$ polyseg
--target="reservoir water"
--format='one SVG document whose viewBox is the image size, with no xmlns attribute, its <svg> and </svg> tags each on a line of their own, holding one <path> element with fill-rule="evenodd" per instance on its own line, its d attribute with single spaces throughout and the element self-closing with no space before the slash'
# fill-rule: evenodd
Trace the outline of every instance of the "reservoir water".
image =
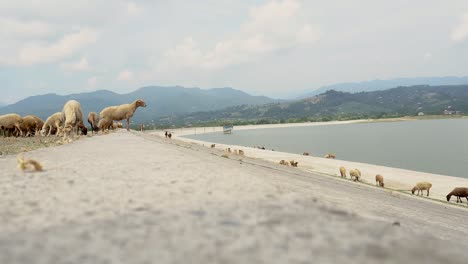
<svg viewBox="0 0 468 264">
<path fill-rule="evenodd" d="M 244 130 L 234 130 L 232 134 L 224 134 L 220 132 L 186 136 L 189 138 L 217 143 L 237 145 L 250 147 L 261 146 L 278 151 L 301 154 L 306 151 L 315 156 L 323 156 L 328 153 L 335 153 L 338 159 L 353 161 L 399 168 L 460 177 L 468 178 L 468 119 L 444 119 L 440 120 L 425 120 L 398 122 L 388 122 L 366 123 L 297 127 Z"/>
</svg>

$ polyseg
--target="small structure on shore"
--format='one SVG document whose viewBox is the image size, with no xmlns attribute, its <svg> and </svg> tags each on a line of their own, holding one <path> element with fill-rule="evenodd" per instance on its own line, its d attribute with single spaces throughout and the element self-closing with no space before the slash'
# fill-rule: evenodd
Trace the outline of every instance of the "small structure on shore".
<svg viewBox="0 0 468 264">
<path fill-rule="evenodd" d="M 226 134 L 231 134 L 233 129 L 233 126 L 231 125 L 227 125 L 223 126 L 223 133 Z"/>
</svg>

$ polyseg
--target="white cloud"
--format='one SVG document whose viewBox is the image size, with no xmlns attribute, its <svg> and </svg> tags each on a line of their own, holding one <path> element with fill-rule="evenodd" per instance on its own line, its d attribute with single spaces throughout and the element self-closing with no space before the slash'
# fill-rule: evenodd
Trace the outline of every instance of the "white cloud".
<svg viewBox="0 0 468 264">
<path fill-rule="evenodd" d="M 452 40 L 456 42 L 459 42 L 465 40 L 468 36 L 468 13 L 465 13 L 460 22 L 455 28 L 452 32 Z"/>
<path fill-rule="evenodd" d="M 96 31 L 89 29 L 83 29 L 78 32 L 65 35 L 58 41 L 54 43 L 50 43 L 38 42 L 26 44 L 20 48 L 17 64 L 25 65 L 29 65 L 45 63 L 50 63 L 59 61 L 62 59 L 69 57 L 79 51 L 86 46 L 96 41 L 98 35 Z"/>
<path fill-rule="evenodd" d="M 125 70 L 120 72 L 117 78 L 117 80 L 122 81 L 131 81 L 133 78 L 133 72 L 129 71 L 130 70 Z"/>
<path fill-rule="evenodd" d="M 60 66 L 62 69 L 72 71 L 89 71 L 90 69 L 90 67 L 87 58 L 83 57 L 78 61 L 74 63 L 65 63 Z"/>
<path fill-rule="evenodd" d="M 134 16 L 138 15 L 142 12 L 142 8 L 140 6 L 133 2 L 128 2 L 126 7 L 127 9 L 127 13 L 132 16 Z"/>
<path fill-rule="evenodd" d="M 232 65 L 239 64 L 259 59 L 259 58 L 283 49 L 291 48 L 299 44 L 307 44 L 315 42 L 319 36 L 319 32 L 311 25 L 302 21 L 299 15 L 301 4 L 296 0 L 283 0 L 281 1 L 271 1 L 266 4 L 256 7 L 251 8 L 248 21 L 241 25 L 239 31 L 232 35 L 231 37 L 216 43 L 212 49 L 204 51 L 199 47 L 197 42 L 191 37 L 186 38 L 183 42 L 168 50 L 163 55 L 163 59 L 157 66 L 157 71 L 161 72 L 175 70 L 179 68 L 190 68 L 206 70 L 218 70 Z"/>
<path fill-rule="evenodd" d="M 93 77 L 88 78 L 87 83 L 87 88 L 92 89 L 96 88 L 96 87 L 98 83 L 98 78 L 95 76 L 91 76 Z"/>
<path fill-rule="evenodd" d="M 40 37 L 48 36 L 54 32 L 54 27 L 47 23 L 39 21 L 22 21 L 10 18 L 0 18 L 0 36 L 9 37 L 25 38 Z"/>
</svg>

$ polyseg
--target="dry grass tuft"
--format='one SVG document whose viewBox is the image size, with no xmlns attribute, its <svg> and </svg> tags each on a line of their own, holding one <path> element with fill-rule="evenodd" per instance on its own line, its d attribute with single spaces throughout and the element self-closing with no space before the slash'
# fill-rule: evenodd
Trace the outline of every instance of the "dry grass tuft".
<svg viewBox="0 0 468 264">
<path fill-rule="evenodd" d="M 21 156 L 17 156 L 17 158 L 18 168 L 19 168 L 24 171 L 30 169 L 32 169 L 32 171 L 43 171 L 43 167 L 42 166 L 38 161 L 30 159 L 31 160 L 27 160 L 25 159 Z"/>
</svg>

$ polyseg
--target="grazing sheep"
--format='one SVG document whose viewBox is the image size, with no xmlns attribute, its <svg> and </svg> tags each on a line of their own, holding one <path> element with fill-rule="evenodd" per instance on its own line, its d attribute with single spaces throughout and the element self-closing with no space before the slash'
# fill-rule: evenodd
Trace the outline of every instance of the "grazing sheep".
<svg viewBox="0 0 468 264">
<path fill-rule="evenodd" d="M 346 168 L 342 166 L 342 167 L 339 168 L 340 174 L 342 178 L 346 178 Z"/>
<path fill-rule="evenodd" d="M 169 133 L 168 136 L 169 139 L 173 138 L 172 137 L 172 133 Z"/>
<path fill-rule="evenodd" d="M 336 157 L 336 155 L 332 153 L 328 153 L 330 154 L 326 154 L 324 157 L 328 159 L 335 159 Z"/>
<path fill-rule="evenodd" d="M 305 156 L 309 156 L 310 154 L 307 152 L 303 152 L 304 157 Z"/>
<path fill-rule="evenodd" d="M 464 187 L 458 187 L 454 189 L 446 196 L 448 202 L 449 202 L 452 195 L 457 197 L 457 203 L 462 203 L 462 199 L 463 197 L 467 199 L 467 204 L 468 202 L 468 188 Z"/>
<path fill-rule="evenodd" d="M 99 120 L 98 125 L 98 130 L 102 131 L 103 132 L 107 130 L 109 130 L 110 126 L 112 125 L 112 121 L 104 118 L 104 119 Z"/>
<path fill-rule="evenodd" d="M 18 131 L 20 136 L 24 135 L 22 130 L 21 128 L 23 121 L 23 120 L 20 115 L 14 114 L 6 114 L 8 115 L 4 115 L 0 116 L 0 127 L 3 132 L 4 130 L 4 136 L 6 136 L 6 135 L 5 131 L 10 130 Z"/>
<path fill-rule="evenodd" d="M 127 123 L 127 129 L 129 132 L 129 128 L 130 120 L 133 116 L 135 112 L 138 107 L 146 107 L 146 103 L 143 101 L 139 99 L 130 104 L 125 104 L 118 106 L 114 106 L 108 107 L 102 110 L 100 114 L 101 118 L 106 118 L 110 120 L 116 121 L 120 121 L 126 119 Z"/>
<path fill-rule="evenodd" d="M 211 148 L 215 148 L 215 144 L 211 144 Z"/>
<path fill-rule="evenodd" d="M 47 136 L 50 136 L 55 130 L 56 132 L 57 137 L 58 136 L 62 122 L 61 120 L 62 114 L 61 112 L 57 112 L 47 118 L 45 122 L 41 131 L 41 135 L 45 137 L 47 132 Z"/>
<path fill-rule="evenodd" d="M 384 187 L 384 179 L 382 175 L 378 174 L 375 176 L 376 184 L 377 186 Z"/>
<path fill-rule="evenodd" d="M 79 102 L 75 100 L 69 100 L 64 106 L 62 112 L 61 120 L 64 124 L 63 133 L 64 131 L 64 138 L 65 138 L 69 137 L 72 131 L 76 131 L 76 132 L 78 136 L 78 130 L 83 123 L 83 113 L 81 109 L 81 106 Z"/>
<path fill-rule="evenodd" d="M 93 135 L 96 130 L 96 133 L 99 129 L 98 125 L 99 123 L 99 117 L 97 113 L 95 112 L 90 112 L 88 115 L 88 122 L 91 126 L 92 133 Z"/>
<path fill-rule="evenodd" d="M 292 160 L 288 163 L 290 163 L 292 167 L 298 167 L 298 162 L 293 160 Z"/>
<path fill-rule="evenodd" d="M 165 132 L 165 136 L 167 139 L 168 136 L 168 132 L 166 130 Z"/>
<path fill-rule="evenodd" d="M 242 150 L 238 150 L 238 154 L 242 156 L 245 155 L 244 151 Z"/>
<path fill-rule="evenodd" d="M 423 191 L 426 190 L 427 190 L 427 196 L 429 196 L 429 192 L 431 187 L 432 187 L 432 184 L 428 182 L 419 182 L 414 186 L 412 190 L 412 194 L 414 194 L 416 190 L 417 192 L 418 190 L 417 194 L 418 196 L 421 192 L 421 195 L 423 195 Z"/>
<path fill-rule="evenodd" d="M 354 179 L 354 181 L 359 181 L 360 176 L 361 178 L 361 172 L 357 169 L 353 169 L 355 170 L 350 170 L 350 172 L 349 173 L 352 180 Z"/>
<path fill-rule="evenodd" d="M 288 161 L 282 160 L 279 162 L 279 164 L 287 166 L 290 166 L 290 163 Z"/>
<path fill-rule="evenodd" d="M 25 135 L 26 137 L 36 135 L 37 132 L 41 130 L 44 123 L 41 119 L 37 117 L 32 115 L 28 115 L 28 116 L 23 117 L 23 121 L 21 125 L 21 130 L 26 133 Z"/>
<path fill-rule="evenodd" d="M 225 152 L 230 153 L 232 152 L 231 149 L 232 148 L 227 148 L 226 147 Z"/>
</svg>

